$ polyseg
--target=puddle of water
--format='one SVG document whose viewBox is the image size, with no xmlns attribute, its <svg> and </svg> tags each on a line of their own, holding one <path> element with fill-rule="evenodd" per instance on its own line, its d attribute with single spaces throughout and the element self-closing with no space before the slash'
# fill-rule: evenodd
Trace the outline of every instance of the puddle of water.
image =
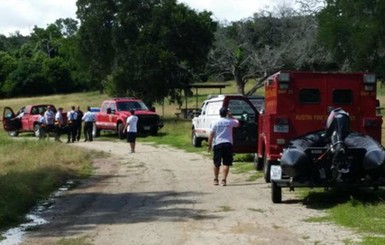
<svg viewBox="0 0 385 245">
<path fill-rule="evenodd" d="M 44 219 L 40 215 L 54 206 L 55 198 L 59 197 L 64 194 L 64 192 L 69 190 L 72 186 L 76 185 L 74 181 L 70 180 L 64 185 L 51 195 L 51 197 L 38 205 L 32 209 L 30 213 L 26 215 L 26 219 L 28 222 L 22 224 L 15 228 L 11 228 L 1 235 L 5 238 L 0 242 L 0 245 L 15 245 L 21 243 L 23 240 L 23 236 L 29 231 L 41 225 L 49 223 Z"/>
<path fill-rule="evenodd" d="M 27 223 L 22 224 L 18 227 L 9 229 L 9 230 L 2 235 L 6 238 L 0 242 L 0 245 L 14 245 L 22 242 L 22 238 L 25 233 L 30 229 L 39 225 L 45 224 L 49 222 L 33 214 L 29 214 L 25 216 L 30 221 Z"/>
</svg>

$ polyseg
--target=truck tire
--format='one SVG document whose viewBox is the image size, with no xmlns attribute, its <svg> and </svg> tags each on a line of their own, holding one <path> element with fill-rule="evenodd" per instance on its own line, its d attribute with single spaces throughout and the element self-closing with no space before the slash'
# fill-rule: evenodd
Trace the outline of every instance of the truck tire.
<svg viewBox="0 0 385 245">
<path fill-rule="evenodd" d="M 150 133 L 152 136 L 156 136 L 158 134 L 158 130 L 159 129 L 156 128 L 152 129 Z"/>
<path fill-rule="evenodd" d="M 8 135 L 12 137 L 17 137 L 19 134 L 20 133 L 16 130 L 12 131 L 8 131 Z"/>
<path fill-rule="evenodd" d="M 100 137 L 101 130 L 97 128 L 95 124 L 93 124 L 92 134 L 94 138 L 99 137 Z"/>
<path fill-rule="evenodd" d="M 266 183 L 270 183 L 270 173 L 271 165 L 271 161 L 267 160 L 267 156 L 265 152 L 263 159 L 263 163 L 264 177 Z"/>
<path fill-rule="evenodd" d="M 40 131 L 41 133 L 40 127 L 42 127 L 38 124 L 35 124 L 34 127 L 34 136 L 37 138 L 41 137 L 40 136 Z"/>
<path fill-rule="evenodd" d="M 118 123 L 117 128 L 118 137 L 119 139 L 123 139 L 125 138 L 125 134 L 123 130 L 124 130 L 124 126 L 123 123 Z"/>
<path fill-rule="evenodd" d="M 192 131 L 192 143 L 194 147 L 201 147 L 202 145 L 202 141 L 203 139 L 199 137 L 197 137 L 194 131 L 194 128 Z"/>
<path fill-rule="evenodd" d="M 275 181 L 271 181 L 271 194 L 272 202 L 275 203 L 281 203 L 282 201 L 282 187 L 278 186 L 278 185 Z"/>
<path fill-rule="evenodd" d="M 256 152 L 254 155 L 254 160 L 253 165 L 254 163 L 255 170 L 260 171 L 263 169 L 263 159 L 258 157 L 258 155 Z"/>
</svg>

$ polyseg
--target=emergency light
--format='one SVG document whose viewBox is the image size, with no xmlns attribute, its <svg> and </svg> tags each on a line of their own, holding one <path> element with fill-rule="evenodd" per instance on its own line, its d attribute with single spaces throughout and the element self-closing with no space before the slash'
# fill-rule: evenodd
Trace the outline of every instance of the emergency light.
<svg viewBox="0 0 385 245">
<path fill-rule="evenodd" d="M 287 89 L 289 88 L 290 78 L 290 74 L 288 73 L 280 73 L 278 78 L 279 82 L 279 89 Z"/>
<path fill-rule="evenodd" d="M 365 81 L 362 81 L 366 84 L 375 84 L 376 82 L 376 75 L 374 74 L 364 74 L 363 80 Z"/>
<path fill-rule="evenodd" d="M 363 78 L 364 88 L 365 86 L 365 91 L 374 91 L 374 87 L 376 84 L 376 75 L 374 74 L 364 74 Z"/>
</svg>

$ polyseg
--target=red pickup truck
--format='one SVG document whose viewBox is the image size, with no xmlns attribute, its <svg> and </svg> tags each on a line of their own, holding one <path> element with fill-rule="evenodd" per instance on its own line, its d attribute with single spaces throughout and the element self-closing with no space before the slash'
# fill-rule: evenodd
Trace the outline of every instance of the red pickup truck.
<svg viewBox="0 0 385 245">
<path fill-rule="evenodd" d="M 95 137 L 99 136 L 102 130 L 116 132 L 121 140 L 125 137 L 125 132 L 123 132 L 127 117 L 131 115 L 130 111 L 135 109 L 135 115 L 139 118 L 137 126 L 138 133 L 149 133 L 153 135 L 157 134 L 159 129 L 163 127 L 163 123 L 162 123 L 158 114 L 151 110 L 145 105 L 143 101 L 135 98 L 116 98 L 104 101 L 101 106 L 100 111 L 95 113 L 96 117 L 96 121 L 94 125 L 93 133 Z"/>
<path fill-rule="evenodd" d="M 14 137 L 18 136 L 22 132 L 34 132 L 34 134 L 37 138 L 39 136 L 40 126 L 38 122 L 38 117 L 39 119 L 41 113 L 46 111 L 48 105 L 50 105 L 55 114 L 56 110 L 55 106 L 48 104 L 40 104 L 38 105 L 27 105 L 23 107 L 16 113 L 9 107 L 5 107 L 3 111 L 3 127 L 5 131 L 7 131 L 10 136 Z M 63 119 L 66 120 L 66 113 L 63 113 Z M 20 119 L 15 117 L 20 116 Z"/>
</svg>

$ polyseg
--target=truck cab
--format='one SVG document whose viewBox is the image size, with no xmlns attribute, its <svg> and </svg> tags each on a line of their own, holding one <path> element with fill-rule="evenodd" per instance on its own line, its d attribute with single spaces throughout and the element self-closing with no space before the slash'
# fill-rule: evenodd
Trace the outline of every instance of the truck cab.
<svg viewBox="0 0 385 245">
<path fill-rule="evenodd" d="M 95 112 L 96 120 L 93 131 L 95 136 L 99 136 L 100 132 L 103 130 L 108 131 L 117 132 L 120 139 L 123 139 L 125 136 L 125 132 L 123 132 L 124 127 L 126 123 L 126 119 L 131 115 L 130 111 L 135 109 L 135 114 L 138 118 L 138 122 L 137 127 L 139 133 L 149 133 L 153 135 L 156 135 L 159 129 L 163 127 L 163 123 L 161 122 L 158 114 L 147 107 L 142 100 L 134 98 L 113 98 L 115 99 L 105 100 L 102 104 L 99 112 Z"/>
<path fill-rule="evenodd" d="M 374 74 L 362 73 L 327 73 L 313 72 L 281 71 L 269 77 L 265 82 L 265 107 L 263 113 L 259 116 L 258 149 L 256 167 L 259 171 L 263 169 L 266 182 L 270 182 L 270 166 L 278 163 L 284 147 L 293 139 L 315 131 L 325 130 L 326 122 L 328 115 L 333 109 L 341 108 L 349 113 L 351 117 L 351 129 L 370 136 L 381 143 L 381 133 L 382 117 L 377 114 L 378 101 L 376 98 L 376 78 Z"/>
</svg>

